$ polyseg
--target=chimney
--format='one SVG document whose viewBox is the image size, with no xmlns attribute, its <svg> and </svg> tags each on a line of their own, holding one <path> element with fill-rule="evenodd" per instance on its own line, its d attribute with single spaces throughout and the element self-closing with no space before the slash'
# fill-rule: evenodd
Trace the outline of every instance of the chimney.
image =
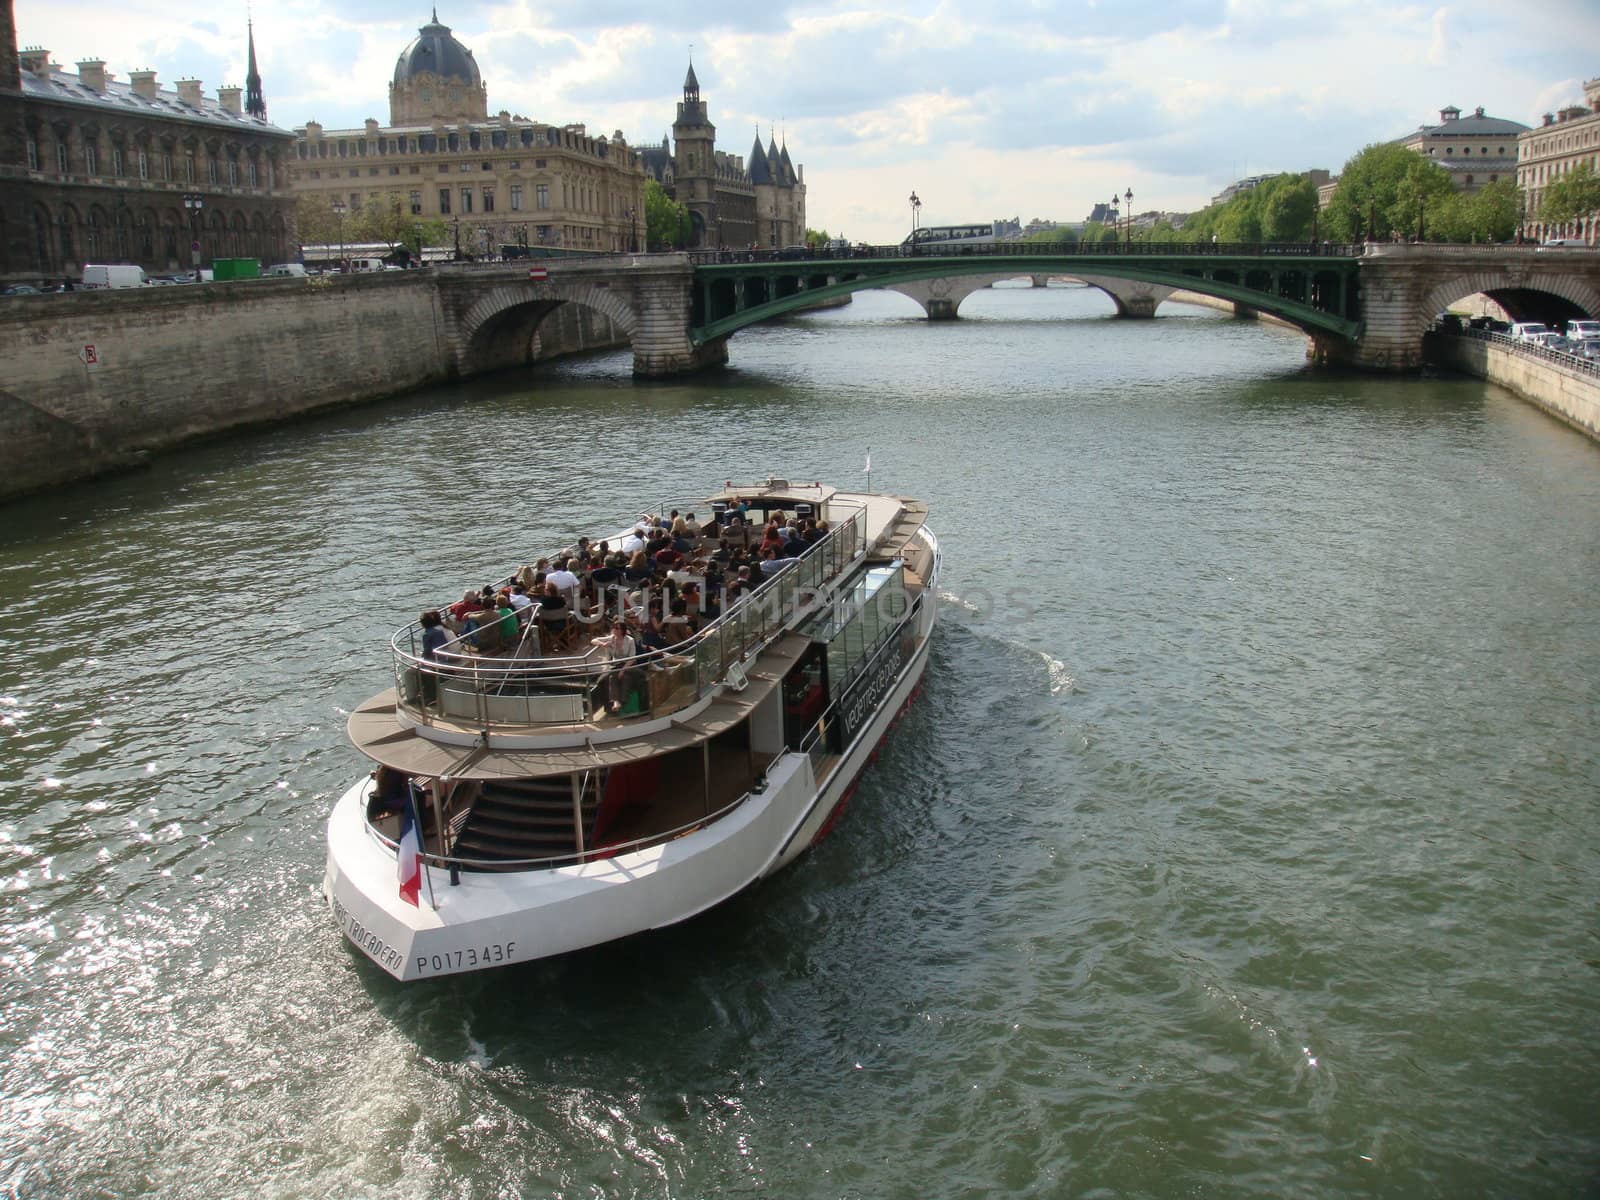
<svg viewBox="0 0 1600 1200">
<path fill-rule="evenodd" d="M 22 68 L 35 75 L 48 75 L 50 70 L 49 51 L 39 47 L 28 47 L 23 50 L 20 56 Z"/>
<path fill-rule="evenodd" d="M 200 80 L 191 78 L 177 80 L 176 86 L 180 101 L 185 104 L 197 109 L 202 107 L 202 84 Z"/>
<path fill-rule="evenodd" d="M 323 131 L 323 125 L 313 120 L 307 122 L 305 127 L 307 140 L 316 140 L 321 138 Z"/>
<path fill-rule="evenodd" d="M 370 137 L 376 135 L 379 129 L 379 123 L 376 119 L 366 118 L 364 124 L 365 133 Z"/>
<path fill-rule="evenodd" d="M 148 69 L 130 71 L 129 76 L 131 88 L 135 95 L 148 100 L 155 100 L 158 89 L 156 71 Z"/>
<path fill-rule="evenodd" d="M 221 107 L 230 113 L 237 115 L 243 115 L 241 97 L 243 89 L 237 86 L 219 86 L 217 94 Z"/>
<path fill-rule="evenodd" d="M 100 93 L 105 92 L 107 79 L 104 60 L 84 60 L 77 64 L 79 79 L 82 85 Z"/>
<path fill-rule="evenodd" d="M 1554 124 L 1554 115 L 1551 113 L 1544 113 L 1542 120 L 1542 126 L 1548 126 Z"/>
</svg>

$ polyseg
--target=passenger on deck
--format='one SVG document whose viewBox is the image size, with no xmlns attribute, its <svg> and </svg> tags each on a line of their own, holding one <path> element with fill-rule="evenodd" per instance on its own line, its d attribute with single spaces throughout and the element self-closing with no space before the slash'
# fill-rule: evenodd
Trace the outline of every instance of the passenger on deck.
<svg viewBox="0 0 1600 1200">
<path fill-rule="evenodd" d="M 514 644 L 517 637 L 519 624 L 515 609 L 511 603 L 511 593 L 503 590 L 497 594 L 495 601 L 495 611 L 499 614 L 500 637 L 506 644 Z"/>
<path fill-rule="evenodd" d="M 449 635 L 444 628 L 440 613 L 436 610 L 427 610 L 420 615 L 420 622 L 422 629 L 422 659 L 432 662 L 439 662 L 438 652 L 449 642 Z"/>
<path fill-rule="evenodd" d="M 622 553 L 630 555 L 645 548 L 645 530 L 643 524 L 637 526 L 621 541 L 620 548 Z"/>
<path fill-rule="evenodd" d="M 464 592 L 462 600 L 450 605 L 447 611 L 452 621 L 452 628 L 459 632 L 463 630 L 468 614 L 481 608 L 481 596 L 475 589 L 469 589 Z"/>
<path fill-rule="evenodd" d="M 611 665 L 602 675 L 598 685 L 599 694 L 603 696 L 610 712 L 615 713 L 620 711 L 628 695 L 637 684 L 637 670 L 628 664 L 637 653 L 635 640 L 628 632 L 626 624 L 622 619 L 614 619 L 611 624 L 609 634 L 590 640 L 598 660 Z"/>
<path fill-rule="evenodd" d="M 533 603 L 527 593 L 527 588 L 520 580 L 512 586 L 509 599 L 511 606 L 516 614 L 519 624 L 525 622 L 531 614 Z"/>
<path fill-rule="evenodd" d="M 791 563 L 787 558 L 781 557 L 777 548 L 769 546 L 761 551 L 760 569 L 763 576 L 769 578 L 775 575 Z"/>
<path fill-rule="evenodd" d="M 642 547 L 634 553 L 625 570 L 625 577 L 630 584 L 637 584 L 646 582 L 652 577 L 652 571 L 645 551 Z"/>
<path fill-rule="evenodd" d="M 559 589 L 565 598 L 569 607 L 576 608 L 576 599 L 580 584 L 578 577 L 570 568 L 571 560 L 566 557 L 558 561 L 556 569 L 548 573 L 546 577 L 547 587 L 552 584 Z"/>
</svg>

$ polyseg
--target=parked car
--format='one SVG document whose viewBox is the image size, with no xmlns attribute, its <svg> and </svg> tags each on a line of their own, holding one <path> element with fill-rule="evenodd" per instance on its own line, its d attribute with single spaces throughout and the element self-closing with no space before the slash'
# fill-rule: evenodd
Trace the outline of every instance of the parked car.
<svg viewBox="0 0 1600 1200">
<path fill-rule="evenodd" d="M 1516 340 L 1534 341 L 1538 336 L 1551 331 L 1545 324 L 1538 322 L 1517 322 L 1510 326 L 1509 335 Z"/>
<path fill-rule="evenodd" d="M 270 277 L 306 277 L 308 273 L 306 268 L 300 263 L 282 263 L 271 266 L 267 272 Z"/>
<path fill-rule="evenodd" d="M 1573 319 L 1566 322 L 1565 332 L 1567 337 L 1577 339 L 1585 339 L 1600 338 L 1600 320 L 1584 319 Z"/>
<path fill-rule="evenodd" d="M 1568 346 L 1566 339 L 1551 330 L 1534 335 L 1527 340 L 1546 349 L 1554 351 L 1565 351 Z"/>
<path fill-rule="evenodd" d="M 1600 360 L 1600 337 L 1579 340 L 1573 343 L 1572 353 L 1591 361 Z"/>
<path fill-rule="evenodd" d="M 1589 248 L 1582 238 L 1568 238 L 1548 238 L 1537 250 L 1580 249 Z"/>
<path fill-rule="evenodd" d="M 41 290 L 34 286 L 23 284 L 7 286 L 0 294 L 8 296 L 33 295 L 41 294 Z"/>
<path fill-rule="evenodd" d="M 803 245 L 792 245 L 776 251 L 773 257 L 777 260 L 798 260 L 813 257 L 810 247 Z"/>
</svg>

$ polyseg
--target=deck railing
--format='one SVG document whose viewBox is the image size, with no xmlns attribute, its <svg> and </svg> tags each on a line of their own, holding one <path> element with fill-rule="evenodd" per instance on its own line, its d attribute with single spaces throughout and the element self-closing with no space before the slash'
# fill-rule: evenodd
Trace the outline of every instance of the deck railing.
<svg viewBox="0 0 1600 1200">
<path fill-rule="evenodd" d="M 815 545 L 725 609 L 720 617 L 689 637 L 661 651 L 646 651 L 626 660 L 597 662 L 585 654 L 562 657 L 497 657 L 454 653 L 446 663 L 422 658 L 420 624 L 414 622 L 397 632 L 391 641 L 393 671 L 400 707 L 421 724 L 447 722 L 483 730 L 584 724 L 603 714 L 613 677 L 627 694 L 621 717 L 659 716 L 690 706 L 718 687 L 732 665 L 751 657 L 827 599 L 828 585 L 866 552 L 866 508 L 835 499 L 828 503 L 832 527 Z M 572 615 L 583 643 L 611 612 Z"/>
<path fill-rule="evenodd" d="M 1487 342 L 1526 358 L 1540 361 L 1580 375 L 1593 377 L 1600 376 L 1600 360 L 1591 359 L 1567 350 L 1552 349 L 1541 344 L 1494 331 L 1468 327 L 1452 328 L 1436 323 L 1430 331 L 1434 336 L 1453 337 Z"/>
</svg>

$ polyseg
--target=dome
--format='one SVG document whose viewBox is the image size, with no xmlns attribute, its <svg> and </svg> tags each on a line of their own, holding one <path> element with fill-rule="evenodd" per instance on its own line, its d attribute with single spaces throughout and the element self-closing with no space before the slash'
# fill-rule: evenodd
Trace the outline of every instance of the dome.
<svg viewBox="0 0 1600 1200">
<path fill-rule="evenodd" d="M 475 87 L 481 84 L 480 73 L 471 52 L 454 39 L 449 28 L 439 23 L 435 11 L 432 21 L 419 29 L 419 36 L 404 49 L 398 58 L 393 83 L 399 88 L 417 74 L 429 73 L 437 77 L 460 77 Z"/>
</svg>

